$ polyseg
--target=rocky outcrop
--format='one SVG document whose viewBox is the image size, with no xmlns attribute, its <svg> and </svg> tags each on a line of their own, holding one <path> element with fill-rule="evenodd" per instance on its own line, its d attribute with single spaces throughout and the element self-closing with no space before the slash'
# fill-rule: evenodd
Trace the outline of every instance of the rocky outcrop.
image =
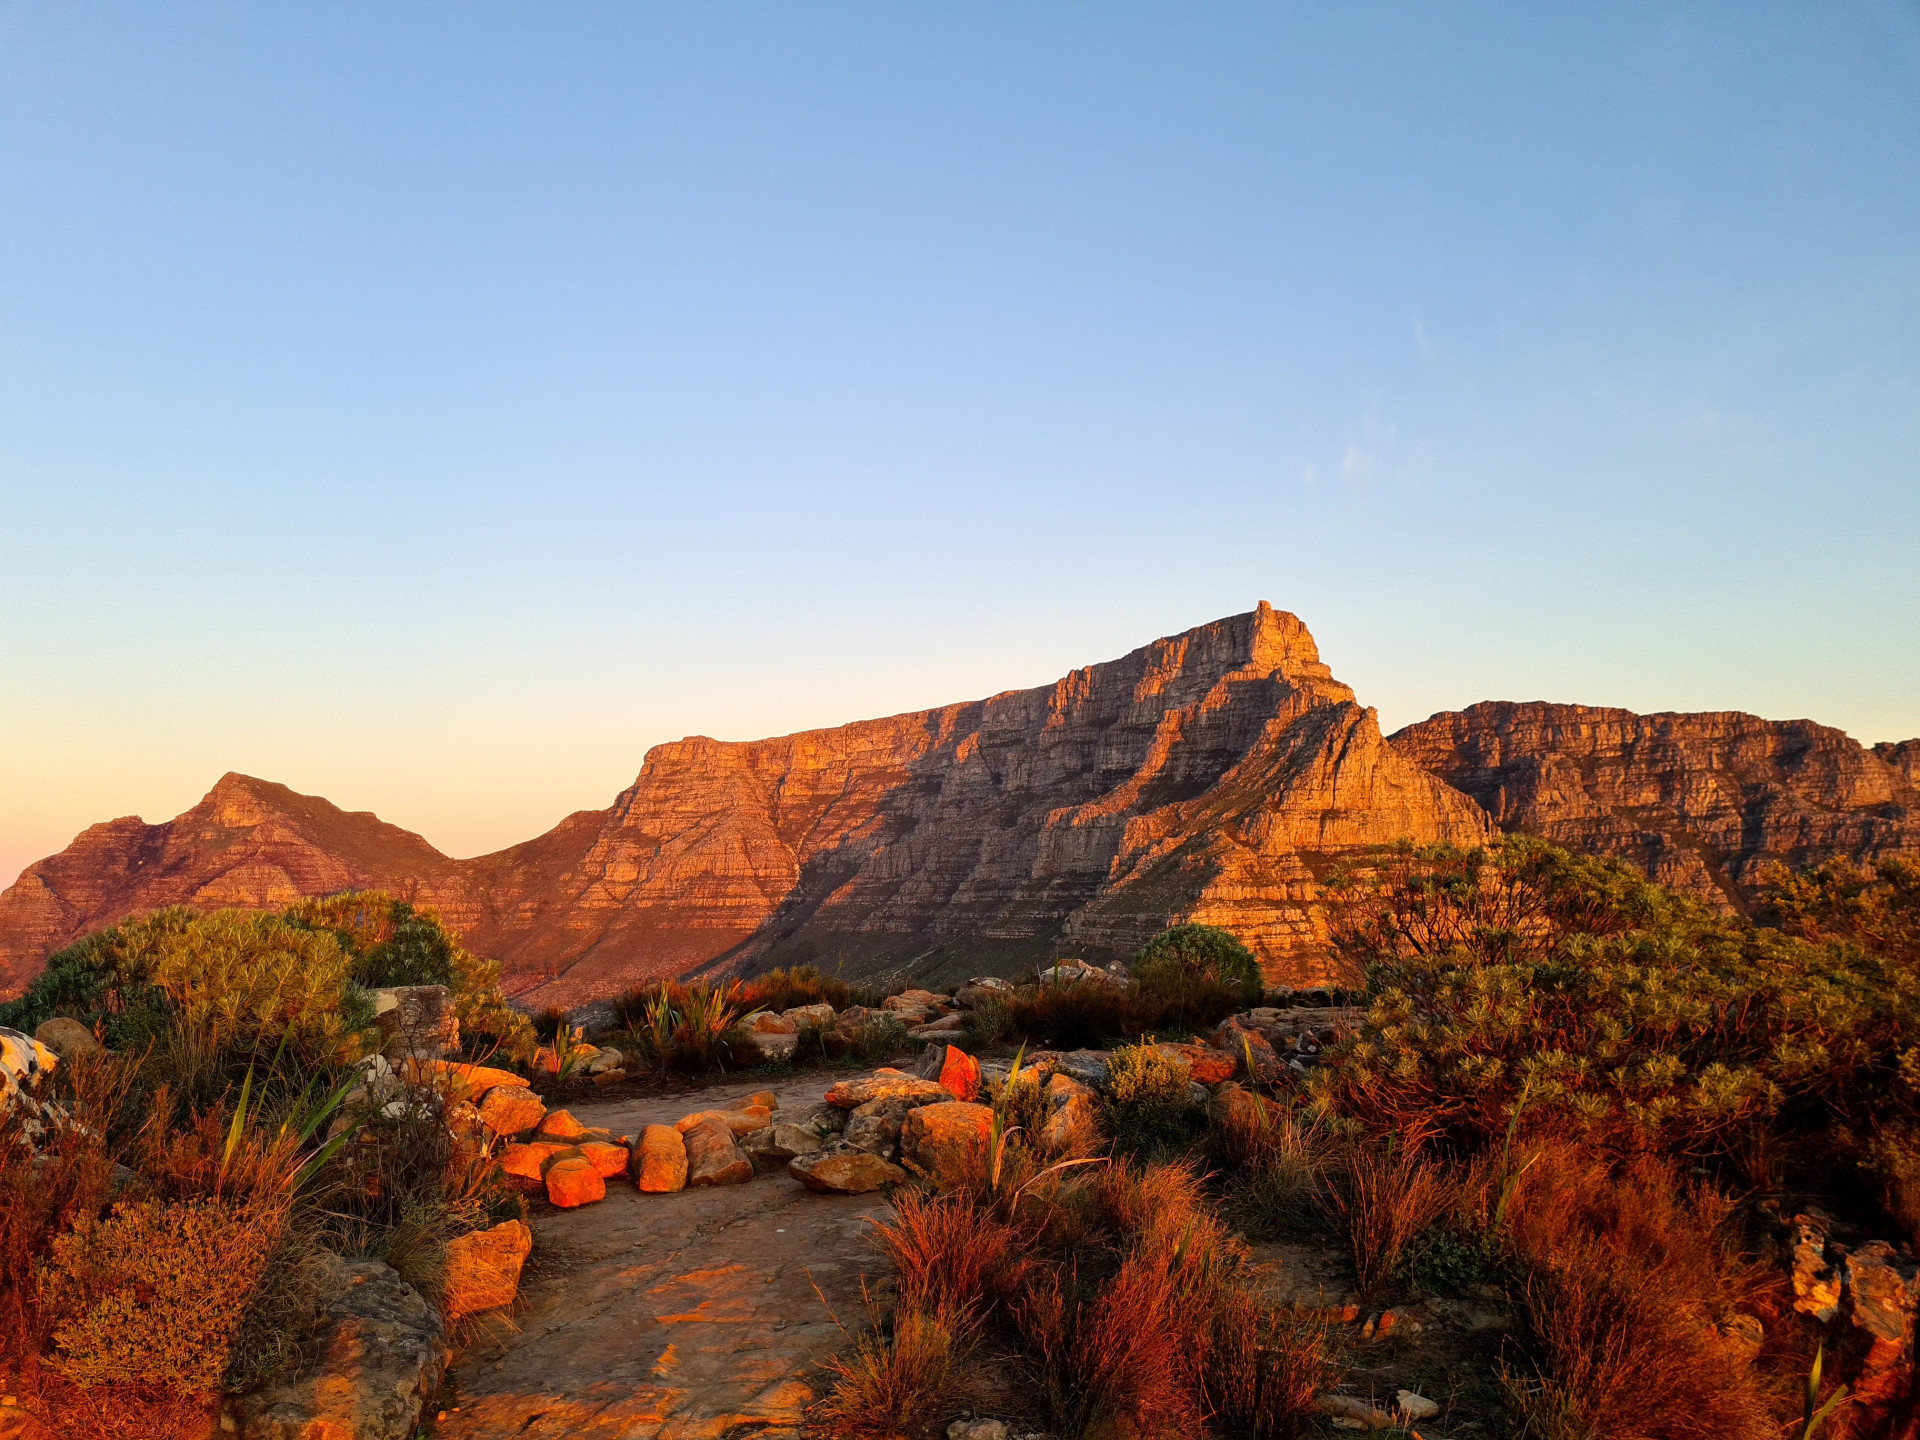
<svg viewBox="0 0 1920 1440">
<path fill-rule="evenodd" d="M 1864 862 L 1888 854 L 1920 854 L 1920 740 L 1866 749 L 1840 731 L 1802 720 L 1773 722 L 1739 712 L 1637 714 L 1626 710 L 1560 704 L 1493 702 L 1435 716 L 1395 733 L 1388 741 L 1397 752 L 1480 802 L 1505 830 L 1537 835 L 1574 850 L 1627 859 L 1659 882 L 1725 908 L 1747 910 L 1762 872 L 1774 861 L 1797 867 L 1836 856 Z"/>
<path fill-rule="evenodd" d="M 817 958 L 844 962 L 849 972 L 906 965 L 932 980 L 1015 967 L 1059 953 L 1124 954 L 1168 923 L 1188 918 L 1233 926 L 1278 979 L 1322 979 L 1329 962 L 1315 902 L 1320 878 L 1354 847 L 1396 839 L 1473 841 L 1491 832 L 1481 809 L 1383 743 L 1375 718 L 1328 669 L 1300 620 L 1262 604 L 1257 610 L 1190 630 L 1034 690 L 758 742 L 688 739 L 652 749 L 635 783 L 605 812 L 580 812 L 535 841 L 471 861 L 451 861 L 411 834 L 267 783 L 228 775 L 196 809 L 163 826 L 122 819 L 86 832 L 67 852 L 31 867 L 0 901 L 0 988 L 17 989 L 47 952 L 94 927 L 167 904 L 270 906 L 351 886 L 376 886 L 437 908 L 475 950 L 503 960 L 510 985 L 565 1004 L 604 995 L 642 979 L 714 964 L 743 968 Z"/>
</svg>

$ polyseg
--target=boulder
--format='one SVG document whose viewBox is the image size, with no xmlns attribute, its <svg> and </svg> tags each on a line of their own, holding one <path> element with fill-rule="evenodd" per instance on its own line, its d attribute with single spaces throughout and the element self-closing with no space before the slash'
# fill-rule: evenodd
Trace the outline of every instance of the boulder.
<svg viewBox="0 0 1920 1440">
<path fill-rule="evenodd" d="M 793 1022 L 797 1030 L 807 1028 L 822 1028 L 832 1026 L 837 1018 L 833 1005 L 822 1003 L 805 1006 L 794 1007 L 782 1012 L 783 1018 Z"/>
<path fill-rule="evenodd" d="M 782 1166 L 796 1155 L 821 1149 L 825 1141 L 812 1127 L 777 1122 L 741 1138 L 740 1145 L 761 1171 Z"/>
<path fill-rule="evenodd" d="M 797 1053 L 800 1037 L 797 1031 L 748 1031 L 745 1036 L 745 1045 L 753 1051 L 752 1058 L 764 1064 L 790 1060 Z"/>
<path fill-rule="evenodd" d="M 850 1114 L 848 1110 L 824 1102 L 815 1106 L 799 1117 L 798 1124 L 812 1130 L 823 1139 L 829 1139 L 844 1132 Z"/>
<path fill-rule="evenodd" d="M 589 1129 L 571 1115 L 569 1111 L 562 1109 L 547 1114 L 538 1126 L 537 1135 L 539 1139 L 577 1143 L 589 1134 Z"/>
<path fill-rule="evenodd" d="M 1237 1061 L 1237 1073 L 1245 1072 L 1251 1056 L 1253 1078 L 1269 1082 L 1276 1081 L 1284 1070 L 1284 1064 L 1265 1034 L 1258 1029 L 1245 1025 L 1236 1017 L 1229 1017 L 1215 1029 L 1212 1039 L 1213 1046 Z"/>
<path fill-rule="evenodd" d="M 1052 1063 L 1052 1073 L 1063 1073 L 1082 1084 L 1097 1090 L 1105 1089 L 1109 1078 L 1109 1054 L 1103 1051 L 1080 1049 L 1057 1056 Z"/>
<path fill-rule="evenodd" d="M 680 1132 L 665 1125 L 649 1125 L 644 1129 L 639 1145 L 632 1153 L 630 1160 L 637 1189 L 646 1193 L 669 1193 L 686 1187 L 689 1163 L 686 1144 Z"/>
<path fill-rule="evenodd" d="M 558 1208 L 571 1208 L 603 1200 L 606 1194 L 605 1178 L 599 1169 L 583 1155 L 557 1156 L 546 1168 L 544 1178 L 548 1199 Z"/>
<path fill-rule="evenodd" d="M 957 1101 L 949 1101 L 915 1108 L 906 1116 L 901 1135 L 901 1158 L 909 1169 L 943 1187 L 955 1185 L 983 1171 L 994 1113 L 988 1106 Z"/>
<path fill-rule="evenodd" d="M 531 1229 L 522 1221 L 510 1220 L 486 1229 L 457 1237 L 448 1244 L 446 1252 L 444 1302 L 448 1318 L 456 1320 L 477 1312 L 510 1305 L 517 1295 L 520 1273 L 533 1244 Z"/>
<path fill-rule="evenodd" d="M 907 1035 L 909 1040 L 924 1041 L 944 1040 L 964 1033 L 966 1018 L 964 1014 L 956 1012 L 909 1029 Z"/>
<path fill-rule="evenodd" d="M 996 1419 L 960 1419 L 952 1422 L 945 1432 L 947 1440 L 1010 1440 L 1010 1433 L 1004 1422 Z"/>
<path fill-rule="evenodd" d="M 799 1027 L 797 1022 L 788 1019 L 782 1014 L 762 1010 L 755 1013 L 742 1022 L 742 1027 L 751 1033 L 791 1035 L 797 1033 Z"/>
<path fill-rule="evenodd" d="M 599 1050 L 584 1067 L 589 1076 L 597 1077 L 607 1072 L 622 1068 L 624 1064 L 624 1056 L 618 1049 L 607 1047 Z"/>
<path fill-rule="evenodd" d="M 410 1440 L 418 1427 L 423 1402 L 438 1386 L 450 1353 L 444 1326 L 437 1312 L 386 1264 L 376 1261 L 349 1261 L 324 1252 L 318 1260 L 327 1278 L 319 1331 L 297 1361 L 258 1388 L 233 1400 L 233 1417 L 240 1440 L 314 1440 L 318 1437 L 351 1437 L 355 1440 Z"/>
<path fill-rule="evenodd" d="M 499 1086 L 490 1089 L 478 1107 L 478 1115 L 482 1124 L 495 1135 L 516 1136 L 535 1130 L 548 1118 L 545 1104 L 528 1088 Z"/>
<path fill-rule="evenodd" d="M 809 1189 L 821 1193 L 854 1194 L 868 1193 L 906 1179 L 906 1171 L 878 1156 L 836 1140 L 816 1151 L 795 1156 L 788 1164 L 789 1173 Z"/>
<path fill-rule="evenodd" d="M 897 1096 L 906 1097 L 919 1096 L 932 1103 L 950 1098 L 947 1092 L 937 1082 L 923 1079 L 891 1068 L 881 1068 L 868 1075 L 837 1082 L 828 1089 L 825 1096 L 828 1103 L 849 1110 L 876 1099 Z"/>
<path fill-rule="evenodd" d="M 1920 1269 L 1911 1258 L 1899 1255 L 1887 1241 L 1877 1239 L 1858 1246 L 1846 1258 L 1853 1322 L 1876 1340 L 1904 1346 L 1913 1338 L 1916 1306 L 1920 1306 Z"/>
<path fill-rule="evenodd" d="M 1154 1047 L 1158 1052 L 1183 1064 L 1194 1083 L 1206 1086 L 1218 1084 L 1233 1078 L 1238 1066 L 1237 1058 L 1210 1047 L 1194 1044 L 1177 1044 L 1164 1042 Z"/>
<path fill-rule="evenodd" d="M 1408 1419 L 1416 1421 L 1430 1419 L 1439 1414 L 1441 1407 L 1437 1402 L 1416 1392 L 1400 1388 L 1397 1392 L 1396 1409 Z"/>
<path fill-rule="evenodd" d="M 439 1059 L 459 1049 L 459 1023 L 449 988 L 438 984 L 375 989 L 372 993 L 375 1007 L 375 1021 L 381 1037 L 381 1052 L 392 1062 L 408 1058 Z"/>
<path fill-rule="evenodd" d="M 893 1006 L 896 1001 L 900 1009 L 911 1007 L 929 1010 L 946 1007 L 949 1002 L 949 997 L 943 994 L 922 989 L 909 989 L 882 1002 L 884 1006 Z"/>
<path fill-rule="evenodd" d="M 769 1124 L 772 1112 L 764 1107 L 752 1106 L 729 1111 L 707 1110 L 693 1113 L 678 1120 L 673 1127 L 686 1135 L 697 1125 L 708 1120 L 715 1120 L 726 1126 L 735 1136 L 748 1134 Z"/>
<path fill-rule="evenodd" d="M 1836 1268 L 1828 1264 L 1825 1256 L 1826 1232 L 1824 1224 L 1814 1217 L 1799 1215 L 1794 1218 L 1791 1278 L 1795 1296 L 1794 1310 L 1811 1315 L 1823 1324 L 1829 1321 L 1838 1313 L 1842 1288 L 1841 1276 Z"/>
<path fill-rule="evenodd" d="M 890 1160 L 895 1158 L 903 1122 L 911 1106 L 905 1099 L 888 1097 L 872 1101 L 855 1109 L 849 1116 L 841 1139 L 848 1144 Z"/>
<path fill-rule="evenodd" d="M 536 1191 L 540 1188 L 547 1167 L 554 1157 L 574 1147 L 558 1142 L 536 1142 L 522 1144 L 510 1143 L 495 1158 L 501 1170 L 521 1182 L 521 1188 Z"/>
<path fill-rule="evenodd" d="M 1012 996 L 1013 988 L 1010 982 L 998 977 L 975 977 L 959 988 L 953 1002 L 962 1009 L 972 1009 L 987 1001 L 1004 1001 Z"/>
<path fill-rule="evenodd" d="M 981 1071 L 976 1059 L 949 1044 L 946 1048 L 944 1061 L 936 1082 L 959 1101 L 970 1102 L 977 1099 L 981 1090 Z"/>
<path fill-rule="evenodd" d="M 779 1110 L 780 1104 L 777 1094 L 771 1090 L 763 1090 L 749 1095 L 739 1108 L 750 1110 L 756 1108 L 766 1109 L 771 1112 Z"/>
<path fill-rule="evenodd" d="M 754 1173 L 752 1162 L 736 1143 L 735 1132 L 720 1119 L 708 1115 L 683 1132 L 688 1160 L 688 1186 L 712 1186 L 741 1183 L 751 1179 Z"/>
<path fill-rule="evenodd" d="M 625 1174 L 629 1168 L 630 1156 L 628 1147 L 611 1142 L 589 1141 L 579 1147 L 582 1157 L 588 1161 L 603 1179 L 613 1179 Z"/>
<path fill-rule="evenodd" d="M 1104 1138 L 1100 1104 L 1097 1092 L 1066 1074 L 1057 1073 L 1048 1080 L 1044 1093 L 1048 1108 L 1048 1118 L 1039 1140 L 1042 1148 L 1051 1155 L 1061 1158 L 1085 1158 L 1094 1154 Z"/>
<path fill-rule="evenodd" d="M 42 1023 L 36 1030 L 33 1038 L 52 1052 L 61 1060 L 71 1060 L 80 1056 L 104 1053 L 104 1049 L 90 1028 L 71 1017 L 57 1016 Z"/>
</svg>

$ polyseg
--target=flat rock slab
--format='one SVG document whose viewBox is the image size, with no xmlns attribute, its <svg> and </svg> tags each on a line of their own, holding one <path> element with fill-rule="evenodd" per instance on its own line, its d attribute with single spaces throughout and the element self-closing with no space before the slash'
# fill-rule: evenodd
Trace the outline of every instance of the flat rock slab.
<svg viewBox="0 0 1920 1440">
<path fill-rule="evenodd" d="M 532 1221 L 537 1245 L 523 1277 L 518 1333 L 481 1339 L 456 1361 L 440 1404 L 449 1413 L 430 1433 L 453 1440 L 714 1440 L 742 1434 L 762 1440 L 797 1440 L 816 1364 L 848 1343 L 835 1317 L 854 1332 L 866 1321 L 860 1277 L 886 1273 L 869 1246 L 867 1217 L 885 1213 L 877 1196 L 814 1195 L 781 1173 L 740 1185 L 644 1195 L 626 1180 L 610 1182 L 604 1203 L 562 1213 L 541 1208 Z M 731 1108 L 766 1083 L 762 1080 L 675 1097 L 586 1103 L 578 1112 L 586 1123 L 629 1135 L 702 1107 Z M 783 1110 L 798 1116 L 817 1103 L 827 1079 L 816 1074 L 777 1087 Z"/>
</svg>

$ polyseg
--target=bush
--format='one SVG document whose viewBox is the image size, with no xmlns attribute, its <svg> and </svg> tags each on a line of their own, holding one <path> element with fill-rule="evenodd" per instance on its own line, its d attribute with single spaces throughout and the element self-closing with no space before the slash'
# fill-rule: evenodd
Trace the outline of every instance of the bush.
<svg viewBox="0 0 1920 1440">
<path fill-rule="evenodd" d="M 1409 1243 L 1447 1210 L 1452 1196 L 1437 1170 L 1399 1146 L 1362 1145 L 1350 1152 L 1342 1185 L 1333 1190 L 1334 1201 L 1346 1222 L 1358 1288 L 1363 1296 L 1376 1296 L 1399 1264 Z"/>
<path fill-rule="evenodd" d="M 1005 1029 L 1025 1040 L 1062 1049 L 1087 1048 L 1107 1039 L 1137 1037 L 1150 1033 L 1180 1033 L 1208 1029 L 1243 1006 L 1240 989 L 1173 965 L 1160 965 L 1138 973 L 1130 985 L 1121 986 L 1098 980 L 1057 980 L 1018 988 L 1005 1003 Z"/>
<path fill-rule="evenodd" d="M 616 1004 L 616 1013 L 628 1027 L 621 1048 L 658 1072 L 697 1075 L 721 1069 L 737 1054 L 748 1053 L 734 1027 L 753 1010 L 745 1004 L 740 981 L 685 984 L 662 982 L 628 991 Z"/>
<path fill-rule="evenodd" d="M 1204 1111 L 1191 1099 L 1187 1067 L 1147 1043 L 1120 1048 L 1110 1053 L 1108 1064 L 1109 1086 L 1106 1102 L 1106 1119 L 1117 1153 L 1156 1157 L 1178 1149 L 1193 1137 L 1204 1119 Z"/>
<path fill-rule="evenodd" d="M 436 984 L 450 987 L 464 1048 L 475 1056 L 497 1050 L 525 1063 L 532 1055 L 535 1037 L 527 1019 L 511 1007 L 500 987 L 499 962 L 476 957 L 461 946 L 432 909 L 420 909 L 380 892 L 347 892 L 339 895 L 302 902 L 285 913 L 290 921 L 333 934 L 351 954 L 355 982 L 367 988 Z"/>
<path fill-rule="evenodd" d="M 1920 1118 L 1920 972 L 1843 943 L 1815 944 L 1719 915 L 1648 884 L 1623 864 L 1577 858 L 1538 842 L 1511 838 L 1486 851 L 1404 847 L 1382 854 L 1371 872 L 1346 876 L 1337 890 L 1332 932 L 1343 952 L 1367 964 L 1375 1000 L 1360 1033 L 1331 1053 L 1313 1077 L 1320 1101 L 1381 1134 L 1426 1129 L 1471 1149 L 1519 1126 L 1563 1127 L 1607 1143 L 1689 1153 L 1743 1148 L 1757 1132 L 1804 1133 L 1841 1123 Z"/>
<path fill-rule="evenodd" d="M 218 1391 L 231 1346 L 255 1285 L 280 1239 L 285 1212 L 277 1206 L 140 1202 L 117 1204 L 107 1219 L 85 1214 L 53 1243 L 50 1260 L 41 1277 L 41 1302 L 53 1321 L 58 1370 L 81 1385 L 127 1384 L 201 1395 Z"/>
<path fill-rule="evenodd" d="M 1257 1004 L 1264 993 L 1264 982 L 1257 959 L 1232 933 L 1219 927 L 1191 923 L 1173 927 L 1154 937 L 1135 957 L 1133 972 L 1137 980 L 1160 974 L 1177 973 L 1193 980 L 1203 980 L 1231 989 L 1243 1004 Z"/>
</svg>

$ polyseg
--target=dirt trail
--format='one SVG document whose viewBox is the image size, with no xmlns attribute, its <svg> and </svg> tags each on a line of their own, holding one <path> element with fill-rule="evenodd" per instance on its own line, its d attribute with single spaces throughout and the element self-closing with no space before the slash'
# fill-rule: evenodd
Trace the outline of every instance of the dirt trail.
<svg viewBox="0 0 1920 1440">
<path fill-rule="evenodd" d="M 642 1196 L 627 1182 L 610 1183 L 606 1201 L 565 1213 L 538 1206 L 535 1253 L 523 1281 L 518 1333 L 477 1341 L 454 1364 L 441 1405 L 448 1413 L 430 1432 L 450 1440 L 734 1440 L 790 1440 L 813 1393 L 806 1382 L 813 1365 L 847 1343 L 835 1315 L 852 1330 L 865 1321 L 860 1276 L 884 1274 L 866 1242 L 866 1218 L 885 1210 L 878 1196 L 840 1197 L 813 1194 L 782 1174 L 767 1174 L 743 1185 Z M 629 1134 L 702 1108 L 724 1108 L 767 1085 L 746 1080 L 677 1096 L 585 1101 L 566 1107 L 587 1124 Z M 817 1104 L 829 1078 L 816 1073 L 774 1087 L 784 1109 L 798 1112 Z"/>
</svg>

